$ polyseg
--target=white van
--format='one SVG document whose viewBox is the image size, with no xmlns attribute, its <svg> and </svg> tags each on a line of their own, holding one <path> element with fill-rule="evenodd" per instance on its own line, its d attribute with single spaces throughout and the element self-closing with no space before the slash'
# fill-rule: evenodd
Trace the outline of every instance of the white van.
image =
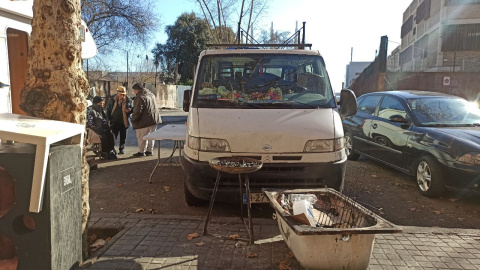
<svg viewBox="0 0 480 270">
<path fill-rule="evenodd" d="M 231 157 L 240 156 L 262 160 L 263 166 L 259 171 L 249 174 L 252 202 L 264 200 L 261 188 L 309 188 L 330 187 L 342 191 L 346 159 L 341 116 L 354 115 L 357 109 L 356 97 L 351 90 L 342 90 L 341 97 L 342 103 L 339 110 L 325 67 L 324 61 L 319 52 L 310 50 L 246 49 L 227 49 L 223 50 L 206 50 L 201 53 L 192 90 L 185 91 L 184 110 L 189 112 L 187 126 L 187 138 L 181 163 L 186 175 L 184 188 L 186 204 L 197 205 L 210 198 L 218 172 L 209 166 L 209 160 L 220 157 Z M 232 202 L 239 197 L 238 175 L 223 174 L 219 186 L 216 197 L 217 201 Z"/>
<path fill-rule="evenodd" d="M 33 0 L 13 1 L 0 0 L 0 5 L 0 102 L 0 113 L 5 113 L 26 114 L 19 108 L 20 100 L 20 92 L 25 83 L 27 70 L 28 41 L 31 31 L 31 24 L 33 16 Z M 97 54 L 97 48 L 92 36 L 82 19 L 80 32 L 82 41 L 82 59 L 87 59 L 93 57 Z"/>
</svg>

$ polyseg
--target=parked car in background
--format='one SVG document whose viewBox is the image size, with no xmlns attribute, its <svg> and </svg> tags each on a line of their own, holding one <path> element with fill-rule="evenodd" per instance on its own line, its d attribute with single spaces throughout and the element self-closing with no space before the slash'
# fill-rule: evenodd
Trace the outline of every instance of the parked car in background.
<svg viewBox="0 0 480 270">
<path fill-rule="evenodd" d="M 336 101 L 337 103 L 337 107 L 340 108 L 340 101 L 341 97 L 340 96 L 342 95 L 338 92 L 336 93 L 335 94 Z"/>
<path fill-rule="evenodd" d="M 376 92 L 363 95 L 358 98 L 358 110 L 356 114 L 343 119 L 346 148 L 348 159 L 354 160 L 363 155 L 397 169 L 414 177 L 421 194 L 430 197 L 437 197 L 443 195 L 446 187 L 463 190 L 480 190 L 480 111 L 477 105 L 459 97 L 435 92 L 415 91 L 392 91 L 390 92 Z"/>
</svg>

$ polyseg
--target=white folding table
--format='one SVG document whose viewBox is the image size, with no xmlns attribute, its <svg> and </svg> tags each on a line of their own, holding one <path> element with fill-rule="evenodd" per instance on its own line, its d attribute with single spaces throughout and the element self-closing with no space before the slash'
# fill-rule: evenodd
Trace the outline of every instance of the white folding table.
<svg viewBox="0 0 480 270">
<path fill-rule="evenodd" d="M 152 177 L 157 167 L 160 166 L 161 159 L 160 148 L 161 150 L 160 143 L 163 140 L 174 140 L 174 146 L 171 154 L 165 161 L 172 158 L 177 148 L 180 156 L 182 155 L 182 151 L 183 145 L 186 139 L 186 124 L 169 124 L 167 125 L 161 126 L 154 132 L 144 136 L 143 140 L 154 140 L 158 142 L 158 151 L 157 162 L 149 178 L 149 183 L 152 183 Z"/>
<path fill-rule="evenodd" d="M 49 155 L 50 145 L 62 141 L 66 144 L 78 144 L 83 148 L 83 142 L 85 129 L 85 125 L 71 123 L 60 121 L 50 120 L 39 118 L 8 113 L 0 114 L 0 138 L 3 144 L 6 141 L 12 141 L 32 144 L 36 145 L 35 161 L 33 175 L 29 211 L 37 213 L 41 212 L 45 181 L 45 174 Z M 63 140 L 71 139 L 67 142 Z"/>
</svg>

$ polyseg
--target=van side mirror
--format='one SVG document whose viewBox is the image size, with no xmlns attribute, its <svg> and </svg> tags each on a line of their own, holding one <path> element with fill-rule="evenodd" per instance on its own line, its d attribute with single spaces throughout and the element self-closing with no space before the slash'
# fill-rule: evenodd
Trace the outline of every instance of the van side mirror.
<svg viewBox="0 0 480 270">
<path fill-rule="evenodd" d="M 340 115 L 343 117 L 347 117 L 356 114 L 358 107 L 357 100 L 355 95 L 353 91 L 349 89 L 342 89 L 340 95 L 340 102 L 341 100 L 340 107 Z"/>
<path fill-rule="evenodd" d="M 191 90 L 186 90 L 184 91 L 183 100 L 183 109 L 186 113 L 187 112 L 189 111 L 191 96 L 192 90 L 190 89 Z"/>
</svg>

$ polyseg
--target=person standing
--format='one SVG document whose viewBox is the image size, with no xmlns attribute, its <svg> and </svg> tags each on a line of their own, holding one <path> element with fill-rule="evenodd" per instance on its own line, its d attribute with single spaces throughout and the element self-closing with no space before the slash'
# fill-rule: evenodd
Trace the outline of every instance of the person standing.
<svg viewBox="0 0 480 270">
<path fill-rule="evenodd" d="M 115 143 L 115 138 L 109 126 L 108 119 L 106 112 L 104 108 L 105 104 L 103 97 L 99 96 L 94 96 L 91 108 L 87 111 L 87 120 L 86 127 L 92 130 L 100 137 L 101 141 L 102 152 L 105 152 L 107 155 L 107 159 L 117 159 L 114 149 Z"/>
<path fill-rule="evenodd" d="M 157 124 L 163 123 L 156 103 L 155 96 L 151 91 L 142 87 L 139 83 L 135 83 L 132 87 L 136 95 L 134 102 L 133 112 L 131 117 L 131 121 L 134 131 L 135 129 L 139 148 L 138 153 L 132 155 L 135 157 L 152 156 L 155 140 L 143 140 L 143 137 L 153 132 L 157 129 Z"/>
<path fill-rule="evenodd" d="M 107 109 L 107 115 L 110 122 L 110 127 L 116 139 L 120 134 L 119 149 L 118 154 L 124 154 L 124 150 L 126 139 L 127 130 L 129 126 L 129 117 L 132 112 L 133 107 L 132 105 L 132 101 L 126 94 L 126 88 L 123 86 L 119 86 L 117 89 L 117 94 L 111 97 L 108 102 Z"/>
</svg>

